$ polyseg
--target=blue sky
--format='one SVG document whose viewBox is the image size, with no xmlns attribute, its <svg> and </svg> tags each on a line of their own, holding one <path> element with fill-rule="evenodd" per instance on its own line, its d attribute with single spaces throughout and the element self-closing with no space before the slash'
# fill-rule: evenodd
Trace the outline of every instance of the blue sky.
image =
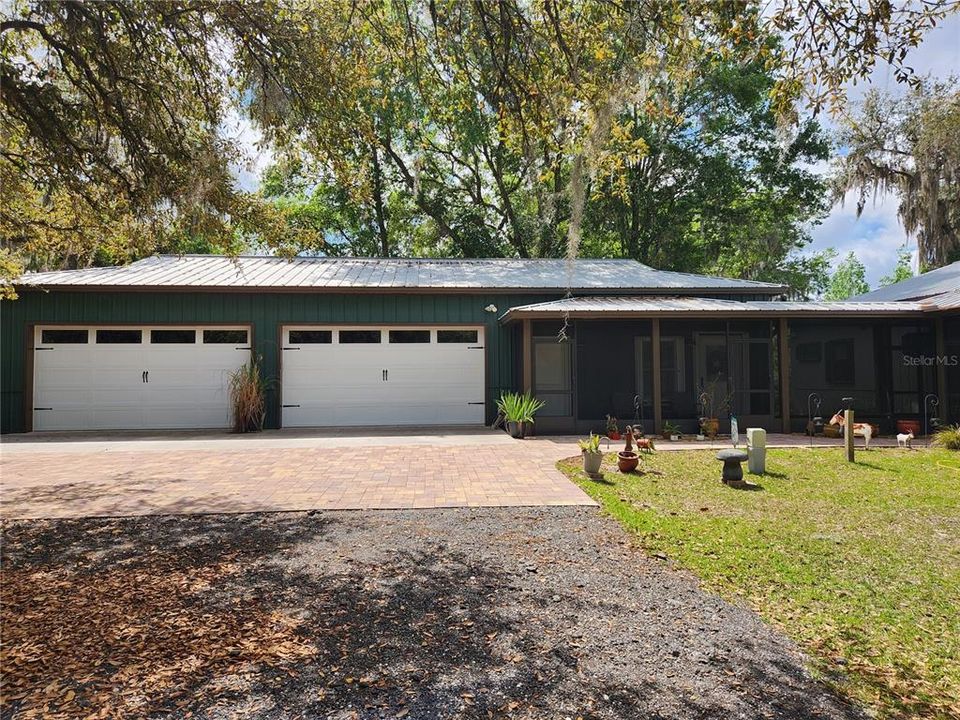
<svg viewBox="0 0 960 720">
<path fill-rule="evenodd" d="M 857 220 L 855 197 L 849 195 L 846 203 L 835 206 L 824 222 L 812 230 L 814 240 L 809 249 L 818 250 L 834 247 L 843 255 L 852 250 L 865 265 L 869 284 L 876 288 L 881 277 L 890 273 L 895 265 L 898 250 L 907 239 L 896 213 L 898 202 L 895 196 L 885 196 L 867 205 L 862 216 Z M 942 25 L 929 32 L 921 45 L 908 56 L 907 62 L 918 74 L 946 78 L 953 74 L 960 74 L 960 16 L 953 14 Z M 902 89 L 892 78 L 887 67 L 878 67 L 871 76 L 870 82 L 851 87 L 849 93 L 851 99 L 858 99 L 870 86 L 901 93 Z M 916 271 L 916 243 L 911 239 L 909 245 L 914 252 L 914 268 Z"/>
<path fill-rule="evenodd" d="M 897 260 L 897 250 L 908 240 L 897 217 L 897 199 L 893 196 L 884 196 L 868 204 L 862 216 L 857 220 L 855 198 L 851 196 L 844 204 L 835 206 L 823 223 L 812 229 L 813 243 L 806 249 L 811 252 L 833 247 L 843 256 L 852 250 L 865 265 L 869 284 L 876 288 L 881 277 L 891 272 Z M 954 14 L 941 25 L 928 33 L 921 45 L 910 53 L 906 62 L 919 74 L 943 78 L 960 73 L 960 15 Z M 246 160 L 233 168 L 240 186 L 249 190 L 258 186 L 260 173 L 271 161 L 271 152 L 258 147 L 260 136 L 247 120 L 235 115 L 227 120 L 225 129 L 228 135 L 235 137 L 245 151 Z M 856 101 L 872 86 L 895 92 L 902 92 L 903 88 L 894 81 L 886 65 L 875 69 L 868 81 L 849 87 L 849 97 Z M 914 250 L 914 267 L 916 271 L 916 243 L 911 240 L 909 246 Z M 825 164 L 817 170 L 829 172 L 829 164 Z M 829 118 L 825 117 L 820 120 L 829 127 Z"/>
</svg>

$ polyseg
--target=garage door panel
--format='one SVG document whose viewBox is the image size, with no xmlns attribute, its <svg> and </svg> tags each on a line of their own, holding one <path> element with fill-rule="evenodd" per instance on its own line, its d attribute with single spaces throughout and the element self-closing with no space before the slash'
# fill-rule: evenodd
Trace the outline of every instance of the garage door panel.
<svg viewBox="0 0 960 720">
<path fill-rule="evenodd" d="M 34 431 L 56 431 L 71 430 L 90 425 L 91 421 L 91 415 L 88 407 L 73 407 L 69 408 L 59 408 L 56 412 L 45 410 L 35 410 L 33 427 Z"/>
<path fill-rule="evenodd" d="M 142 344 L 108 343 L 45 344 L 51 350 L 36 350 L 34 358 L 34 430 L 55 430 L 179 428 L 228 428 L 230 423 L 229 376 L 249 360 L 250 352 L 233 344 L 206 344 L 200 343 L 150 344 L 151 327 L 133 328 L 141 330 Z M 43 328 L 38 328 L 35 339 L 39 348 Z M 96 327 L 90 327 L 89 338 L 97 338 Z M 195 337 L 204 337 L 197 327 Z"/>
<path fill-rule="evenodd" d="M 379 329 L 384 340 L 394 337 L 424 339 L 423 330 L 429 333 L 430 342 L 385 342 L 378 344 L 337 344 L 337 327 L 322 328 L 330 333 L 331 343 L 288 345 L 282 357 L 283 426 L 441 425 L 446 424 L 481 424 L 485 421 L 484 390 L 485 357 L 482 350 L 468 350 L 466 344 L 437 343 L 436 328 L 384 327 Z M 471 328 L 479 338 L 482 346 L 482 328 Z M 291 328 L 286 328 L 283 337 L 288 341 Z M 391 334 L 391 330 L 414 331 Z"/>
</svg>

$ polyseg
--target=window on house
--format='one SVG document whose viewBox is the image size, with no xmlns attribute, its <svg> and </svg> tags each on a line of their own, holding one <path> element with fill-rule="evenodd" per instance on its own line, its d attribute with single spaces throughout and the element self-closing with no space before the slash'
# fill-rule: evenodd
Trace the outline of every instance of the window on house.
<svg viewBox="0 0 960 720">
<path fill-rule="evenodd" d="M 151 344 L 194 344 L 196 341 L 196 331 L 192 329 L 179 329 L 175 330 L 150 330 L 150 340 Z"/>
<path fill-rule="evenodd" d="M 332 331 L 328 330 L 291 330 L 289 333 L 289 342 L 296 345 L 303 344 L 328 344 L 332 343 Z"/>
<path fill-rule="evenodd" d="M 382 339 L 380 330 L 341 330 L 339 333 L 339 344 L 374 344 L 381 343 Z"/>
<path fill-rule="evenodd" d="M 462 344 L 478 343 L 478 332 L 475 330 L 437 330 L 437 343 Z"/>
<path fill-rule="evenodd" d="M 114 330 L 102 329 L 96 331 L 96 344 L 140 344 L 142 341 L 142 331 L 138 329 L 136 330 Z"/>
<path fill-rule="evenodd" d="M 407 344 L 430 343 L 430 330 L 389 330 L 389 343 L 396 344 Z"/>
<path fill-rule="evenodd" d="M 85 329 L 65 329 L 63 330 L 42 330 L 41 335 L 41 342 L 44 344 L 84 344 L 88 343 L 88 331 Z"/>
<path fill-rule="evenodd" d="M 247 330 L 223 329 L 209 329 L 203 331 L 203 344 L 247 344 Z"/>
<path fill-rule="evenodd" d="M 837 386 L 853 386 L 855 382 L 855 355 L 854 351 L 855 345 L 853 339 L 830 340 L 824 343 L 825 367 L 825 379 L 827 384 Z"/>
</svg>

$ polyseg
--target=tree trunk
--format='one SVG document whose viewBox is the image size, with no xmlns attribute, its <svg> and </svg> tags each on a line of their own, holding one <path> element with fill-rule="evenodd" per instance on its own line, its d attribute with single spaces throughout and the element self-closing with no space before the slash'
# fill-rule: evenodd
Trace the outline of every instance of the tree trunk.
<svg viewBox="0 0 960 720">
<path fill-rule="evenodd" d="M 383 186 L 382 171 L 377 149 L 375 146 L 372 151 L 373 189 L 375 214 L 380 245 L 380 253 L 382 257 L 389 257 L 390 253 L 389 236 L 388 236 L 386 220 L 386 211 L 383 201 Z"/>
</svg>

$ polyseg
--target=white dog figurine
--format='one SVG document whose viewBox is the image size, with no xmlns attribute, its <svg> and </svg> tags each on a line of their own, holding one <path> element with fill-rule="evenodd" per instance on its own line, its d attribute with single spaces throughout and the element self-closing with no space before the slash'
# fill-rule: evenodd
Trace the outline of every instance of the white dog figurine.
<svg viewBox="0 0 960 720">
<path fill-rule="evenodd" d="M 897 437 L 898 447 L 903 448 L 912 449 L 912 440 L 914 439 L 914 435 L 912 431 L 908 433 L 901 433 L 896 436 Z"/>
</svg>

